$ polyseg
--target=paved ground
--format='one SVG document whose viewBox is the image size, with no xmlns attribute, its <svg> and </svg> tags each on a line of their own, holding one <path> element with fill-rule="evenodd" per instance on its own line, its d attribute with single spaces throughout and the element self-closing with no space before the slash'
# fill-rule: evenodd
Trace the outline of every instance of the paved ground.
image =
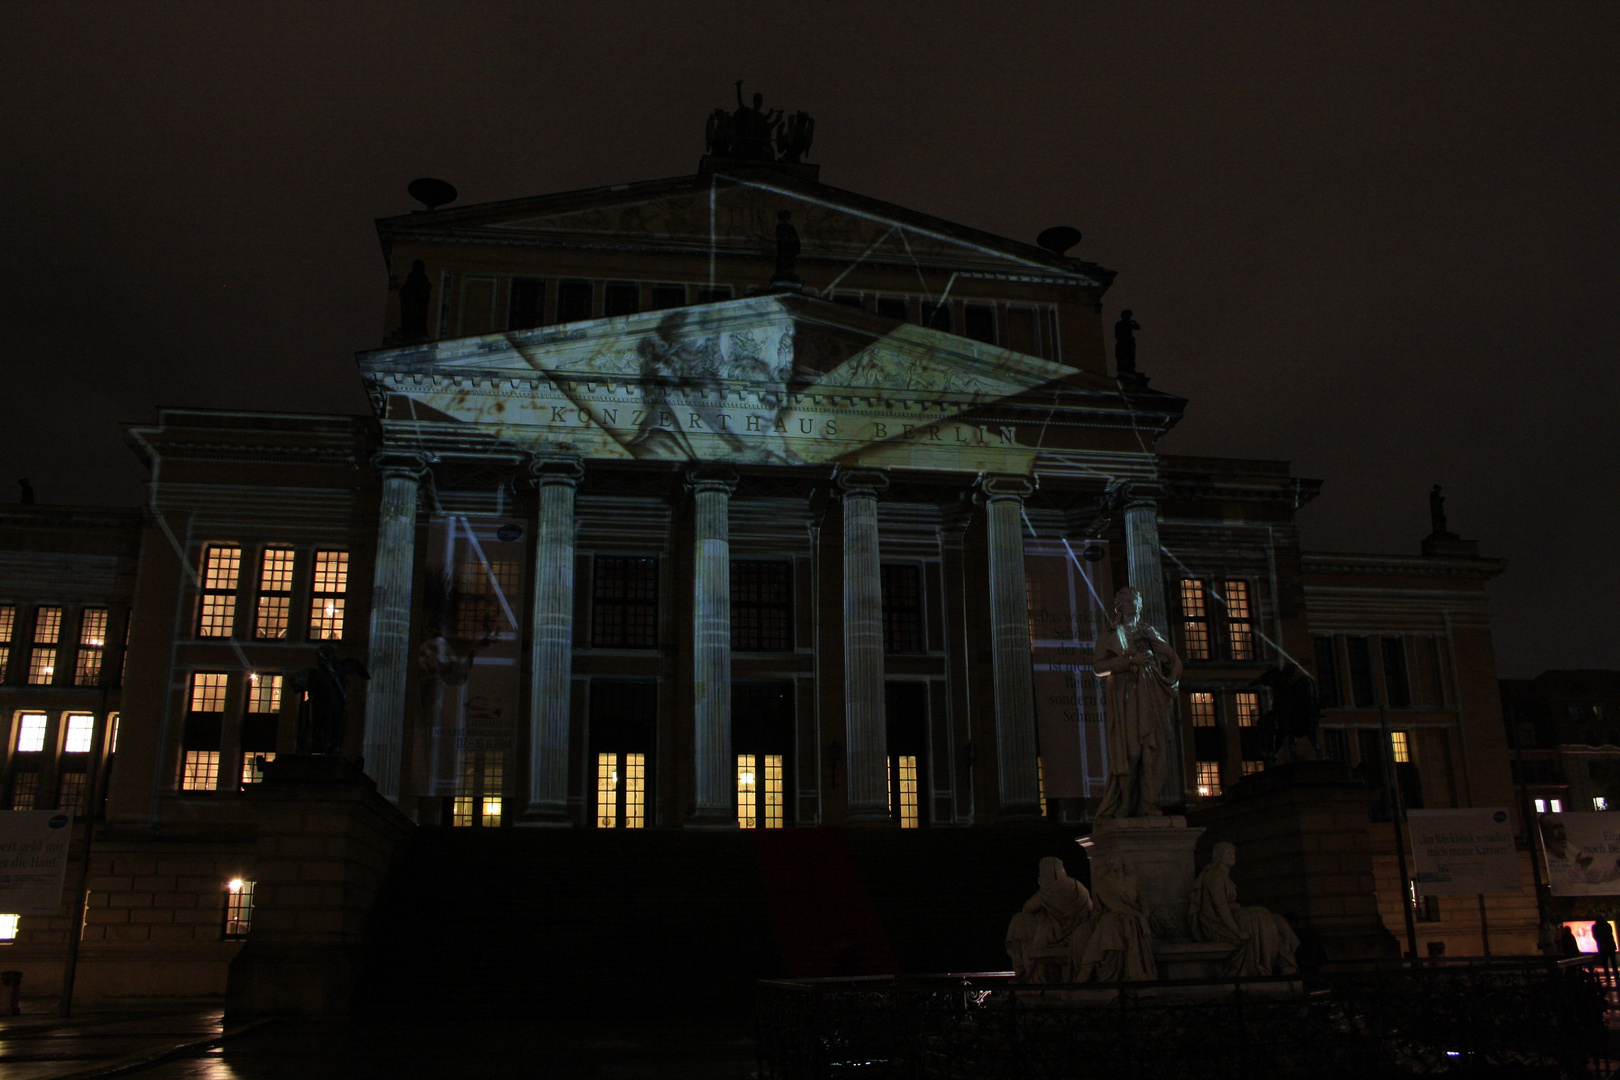
<svg viewBox="0 0 1620 1080">
<path fill-rule="evenodd" d="M 700 1026 L 647 1020 L 610 1026 L 600 1021 L 538 1018 L 531 1022 L 455 1024 L 352 1024 L 273 1021 L 223 1032 L 219 1010 L 174 1013 L 92 1012 L 64 1021 L 40 1011 L 0 1020 L 0 1075 L 7 1080 L 84 1080 L 116 1075 L 148 1080 L 364 1080 L 387 1077 L 480 1078 L 516 1077 L 591 1080 L 744 1080 L 755 1075 L 756 1063 L 752 1038 L 745 1027 Z"/>
</svg>

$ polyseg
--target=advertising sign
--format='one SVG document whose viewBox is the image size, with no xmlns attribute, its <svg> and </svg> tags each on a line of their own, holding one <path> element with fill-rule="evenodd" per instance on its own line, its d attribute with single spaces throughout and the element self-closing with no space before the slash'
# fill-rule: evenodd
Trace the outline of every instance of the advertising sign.
<svg viewBox="0 0 1620 1080">
<path fill-rule="evenodd" d="M 1546 861 L 1551 891 L 1554 896 L 1593 896 L 1620 895 L 1620 813 L 1594 812 L 1566 812 L 1538 814 L 1538 832 Z"/>
<path fill-rule="evenodd" d="M 1105 598 L 1111 593 L 1106 545 L 1094 541 L 1027 540 L 1025 550 L 1036 717 L 1046 797 L 1101 797 L 1108 775 L 1103 724 L 1102 688 L 1090 669 L 1098 633 L 1108 626 Z"/>
<path fill-rule="evenodd" d="M 459 794 L 458 783 L 474 760 L 499 761 L 513 749 L 518 713 L 527 544 L 524 524 L 513 520 L 449 515 L 431 519 L 425 565 L 422 636 L 416 650 L 418 697 L 415 775 L 421 795 L 440 796 Z"/>
<path fill-rule="evenodd" d="M 0 913 L 23 915 L 56 915 L 60 909 L 70 836 L 72 815 L 65 811 L 0 811 Z"/>
<path fill-rule="evenodd" d="M 1456 895 L 1521 891 L 1520 873 L 1510 816 L 1505 808 L 1471 808 L 1447 810 L 1412 810 L 1407 812 L 1413 857 L 1413 882 L 1419 895 Z"/>
</svg>

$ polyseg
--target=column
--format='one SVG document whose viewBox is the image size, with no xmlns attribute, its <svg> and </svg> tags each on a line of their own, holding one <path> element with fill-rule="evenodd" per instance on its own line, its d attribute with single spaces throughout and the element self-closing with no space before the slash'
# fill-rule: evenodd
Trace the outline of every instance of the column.
<svg viewBox="0 0 1620 1080">
<path fill-rule="evenodd" d="M 844 668 L 846 711 L 846 767 L 849 822 L 886 822 L 890 820 L 887 763 L 881 580 L 877 516 L 877 495 L 888 486 L 887 474 L 879 470 L 842 470 L 837 477 L 843 497 Z"/>
<path fill-rule="evenodd" d="M 539 506 L 535 548 L 535 596 L 530 641 L 529 792 L 527 806 L 521 820 L 527 824 L 570 824 L 567 811 L 575 566 L 575 490 L 584 472 L 579 459 L 570 456 L 533 459 L 529 468 L 538 493 Z"/>
<path fill-rule="evenodd" d="M 730 608 L 729 499 L 738 479 L 734 471 L 723 466 L 703 466 L 691 470 L 686 481 L 693 500 L 693 708 L 695 771 L 695 809 L 690 825 L 736 828 L 736 769 L 731 736 L 731 629 Z"/>
<path fill-rule="evenodd" d="M 1032 664 L 1022 528 L 1022 501 L 1035 490 L 1029 477 L 1011 474 L 989 474 L 980 481 L 978 497 L 986 510 L 993 674 L 1000 814 L 1003 818 L 1034 817 L 1040 815 Z"/>
<path fill-rule="evenodd" d="M 1156 486 L 1131 484 L 1124 489 L 1125 523 L 1127 546 L 1129 584 L 1137 590 L 1140 596 L 1142 621 L 1155 628 L 1168 639 L 1169 635 L 1157 523 L 1157 498 L 1160 493 Z"/>
<path fill-rule="evenodd" d="M 410 655 L 409 629 L 415 566 L 416 523 L 419 486 L 427 465 L 419 454 L 384 451 L 373 458 L 372 464 L 382 479 L 369 634 L 369 671 L 371 676 L 366 695 L 363 744 L 365 770 L 377 783 L 379 793 L 397 804 L 400 795 L 407 667 Z"/>
</svg>

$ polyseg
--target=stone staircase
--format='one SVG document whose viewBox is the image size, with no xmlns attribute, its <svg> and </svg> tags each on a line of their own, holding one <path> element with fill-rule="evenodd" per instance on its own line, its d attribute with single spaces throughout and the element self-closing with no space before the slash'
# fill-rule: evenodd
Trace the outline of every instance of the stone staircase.
<svg viewBox="0 0 1620 1080">
<path fill-rule="evenodd" d="M 491 1016 L 610 1008 L 679 1011 L 747 1010 L 755 979 L 775 976 L 1005 969 L 1002 940 L 1007 920 L 1034 889 L 1039 857 L 1061 854 L 1074 874 L 1084 875 L 1084 859 L 1071 837 L 1053 826 L 1015 828 L 894 830 L 817 829 L 762 833 L 663 830 L 419 829 L 374 912 L 356 1011 L 362 1016 Z"/>
</svg>

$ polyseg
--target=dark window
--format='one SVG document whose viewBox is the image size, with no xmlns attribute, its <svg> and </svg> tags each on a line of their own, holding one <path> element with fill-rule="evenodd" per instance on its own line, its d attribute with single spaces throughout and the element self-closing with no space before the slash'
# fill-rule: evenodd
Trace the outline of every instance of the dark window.
<svg viewBox="0 0 1620 1080">
<path fill-rule="evenodd" d="M 601 648 L 656 648 L 657 622 L 657 559 L 649 557 L 627 557 L 599 556 L 594 561 L 593 594 L 592 645 Z"/>
<path fill-rule="evenodd" d="M 1194 729 L 1195 761 L 1218 762 L 1225 758 L 1225 735 L 1221 728 L 1217 727 L 1202 727 Z"/>
<path fill-rule="evenodd" d="M 1006 322 L 1003 345 L 1011 350 L 1030 355 L 1040 355 L 1037 311 L 1032 309 L 1020 308 L 1008 308 L 1006 315 Z"/>
<path fill-rule="evenodd" d="M 1404 640 L 1399 637 L 1384 637 L 1381 642 L 1386 685 L 1389 707 L 1402 708 L 1411 706 L 1411 699 L 1404 644 Z"/>
<path fill-rule="evenodd" d="M 880 297 L 877 301 L 877 313 L 882 316 L 906 322 L 909 318 L 909 303 L 905 298 L 897 297 Z"/>
<path fill-rule="evenodd" d="M 792 568 L 789 561 L 736 561 L 731 564 L 731 623 L 732 649 L 739 651 L 778 652 L 791 650 Z"/>
<path fill-rule="evenodd" d="M 996 342 L 994 309 L 991 305 L 968 304 L 964 305 L 964 331 L 966 337 L 979 341 L 992 344 Z"/>
<path fill-rule="evenodd" d="M 608 317 L 630 315 L 639 313 L 639 285 L 632 283 L 609 283 L 604 289 L 604 315 Z"/>
<path fill-rule="evenodd" d="M 686 302 L 686 291 L 684 286 L 678 285 L 654 285 L 650 288 L 649 303 L 649 310 L 663 310 L 683 306 Z"/>
<path fill-rule="evenodd" d="M 834 302 L 848 306 L 864 309 L 866 305 L 862 294 L 856 293 L 838 293 L 833 296 Z"/>
<path fill-rule="evenodd" d="M 1374 684 L 1369 640 L 1364 637 L 1349 637 L 1346 642 L 1349 661 L 1349 673 L 1354 706 L 1362 708 L 1371 708 L 1377 705 Z"/>
<path fill-rule="evenodd" d="M 698 288 L 698 303 L 708 303 L 724 301 L 732 298 L 732 287 L 728 285 L 719 285 L 721 286 L 703 287 Z"/>
<path fill-rule="evenodd" d="M 1341 707 L 1342 702 L 1341 683 L 1334 638 L 1329 636 L 1313 637 L 1320 704 L 1323 708 Z"/>
<path fill-rule="evenodd" d="M 921 320 L 922 324 L 932 329 L 948 332 L 953 332 L 953 315 L 951 302 L 947 301 L 937 304 L 924 301 L 922 305 L 921 312 Z"/>
<path fill-rule="evenodd" d="M 588 281 L 570 280 L 560 282 L 558 286 L 556 320 L 559 324 L 592 318 L 592 283 Z"/>
<path fill-rule="evenodd" d="M 543 321 L 544 280 L 536 278 L 514 277 L 511 283 L 508 329 L 523 329 L 539 327 Z"/>
<path fill-rule="evenodd" d="M 1433 895 L 1423 895 L 1416 898 L 1415 917 L 1418 922 L 1437 922 L 1441 921 L 1439 898 Z"/>
<path fill-rule="evenodd" d="M 886 564 L 881 567 L 882 614 L 885 654 L 920 653 L 924 651 L 922 599 L 920 568 L 916 566 Z"/>
<path fill-rule="evenodd" d="M 1324 728 L 1320 732 L 1324 755 L 1327 759 L 1348 765 L 1350 760 L 1348 732 L 1344 729 Z"/>
</svg>

